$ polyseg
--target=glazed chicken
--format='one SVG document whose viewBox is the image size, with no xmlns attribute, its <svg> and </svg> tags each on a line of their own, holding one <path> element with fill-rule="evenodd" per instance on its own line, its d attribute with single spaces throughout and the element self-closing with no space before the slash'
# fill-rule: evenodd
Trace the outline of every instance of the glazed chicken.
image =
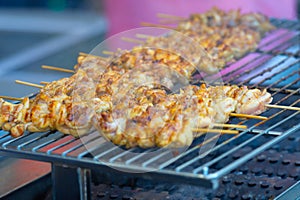
<svg viewBox="0 0 300 200">
<path fill-rule="evenodd" d="M 26 129 L 33 132 L 51 130 L 58 130 L 66 134 L 71 134 L 75 136 L 81 135 L 89 132 L 92 128 L 96 128 L 108 139 L 118 145 L 124 145 L 129 148 L 135 146 L 139 146 L 144 148 L 157 146 L 162 147 L 177 147 L 189 145 L 192 141 L 194 137 L 193 128 L 211 128 L 214 123 L 226 123 L 228 120 L 229 113 L 236 112 L 236 113 L 259 114 L 265 110 L 265 105 L 272 101 L 271 95 L 264 90 L 262 91 L 256 89 L 250 90 L 245 87 L 229 86 L 223 86 L 207 87 L 203 85 L 199 87 L 190 85 L 180 89 L 179 93 L 174 93 L 168 94 L 165 89 L 157 88 L 154 84 L 149 84 L 145 86 L 136 87 L 122 94 L 120 88 L 112 84 L 112 94 L 104 93 L 97 95 L 90 96 L 90 100 L 85 100 L 78 102 L 73 97 L 61 95 L 64 101 L 59 101 L 58 96 L 51 99 L 44 98 L 41 94 L 31 101 L 27 97 L 19 104 L 11 104 L 1 100 L 1 124 L 3 129 L 8 130 L 16 137 L 22 135 Z M 145 75 L 140 79 L 145 81 Z M 146 77 L 147 81 L 152 78 Z"/>
<path fill-rule="evenodd" d="M 94 65 L 97 63 L 105 63 L 114 67 L 114 68 L 129 69 L 137 65 L 153 63 L 159 62 L 172 67 L 183 75 L 189 78 L 196 70 L 210 74 L 214 74 L 218 72 L 228 63 L 234 61 L 247 53 L 254 51 L 257 47 L 262 37 L 268 32 L 276 28 L 270 22 L 267 17 L 258 13 L 241 14 L 239 10 L 234 10 L 227 12 L 214 8 L 202 14 L 193 14 L 188 18 L 179 22 L 177 27 L 173 30 L 162 36 L 156 37 L 148 37 L 141 45 L 137 46 L 130 50 L 120 50 L 116 52 L 106 61 L 100 60 L 92 56 L 85 60 L 83 65 L 79 64 L 75 68 Z M 105 68 L 101 68 L 100 71 L 104 71 Z M 113 63 L 116 65 L 111 65 Z"/>
<path fill-rule="evenodd" d="M 148 38 L 144 46 L 138 46 L 129 51 L 123 50 L 118 51 L 108 59 L 102 59 L 96 56 L 78 57 L 78 63 L 75 67 L 76 73 L 70 77 L 49 83 L 32 99 L 26 98 L 16 105 L 0 99 L 0 126 L 4 130 L 10 131 L 13 137 L 19 137 L 27 131 L 36 132 L 55 130 L 77 137 L 96 129 L 105 137 L 117 145 L 123 145 L 129 148 L 137 146 L 144 148 L 155 147 L 180 147 L 189 145 L 197 135 L 192 131 L 196 128 L 212 128 L 214 123 L 227 123 L 230 113 L 252 114 L 257 115 L 263 112 L 272 100 L 271 95 L 266 90 L 250 89 L 244 86 L 191 86 L 189 82 L 196 69 L 210 74 L 215 73 L 228 62 L 256 48 L 262 34 L 272 29 L 267 20 L 261 15 L 255 14 L 241 15 L 238 11 L 227 13 L 213 10 L 201 15 L 193 15 L 186 21 L 181 22 L 178 26 L 181 32 L 180 36 L 175 32 L 162 37 Z M 203 48 L 198 47 L 199 42 Z"/>
</svg>

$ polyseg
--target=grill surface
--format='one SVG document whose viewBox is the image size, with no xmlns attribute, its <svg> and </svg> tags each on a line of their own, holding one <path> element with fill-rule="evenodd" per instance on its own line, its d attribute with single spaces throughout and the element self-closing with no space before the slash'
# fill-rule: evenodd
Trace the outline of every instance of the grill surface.
<svg viewBox="0 0 300 200">
<path fill-rule="evenodd" d="M 196 139 L 188 150 L 178 155 L 171 150 L 164 149 L 159 151 L 152 149 L 145 150 L 138 148 L 131 149 L 127 151 L 108 142 L 97 133 L 92 133 L 80 139 L 76 139 L 71 136 L 65 135 L 58 132 L 30 133 L 18 138 L 13 138 L 5 131 L 0 131 L 0 153 L 5 156 L 10 156 L 50 162 L 60 165 L 65 165 L 84 168 L 95 168 L 110 172 L 117 173 L 116 168 L 127 171 L 151 172 L 147 173 L 135 173 L 134 176 L 144 176 L 153 178 L 183 182 L 200 185 L 212 188 L 217 188 L 219 183 L 218 179 L 225 175 L 247 161 L 300 129 L 299 118 L 300 111 L 294 111 L 278 109 L 269 109 L 262 115 L 270 118 L 265 122 L 253 119 L 248 120 L 232 118 L 229 123 L 236 124 L 244 124 L 248 126 L 248 130 L 241 130 L 239 135 L 226 135 L 210 134 L 211 138 L 204 142 L 202 137 Z M 238 61 L 229 65 L 221 71 L 224 83 L 229 84 L 246 85 L 252 88 L 267 88 L 273 97 L 273 104 L 287 105 L 300 107 L 300 58 L 299 35 L 300 27 L 299 22 L 272 19 L 272 23 L 279 28 L 266 36 L 262 41 L 257 51 L 249 54 Z M 208 155 L 199 151 L 201 146 L 217 142 Z M 239 152 L 239 156 L 234 159 L 226 159 Z"/>
</svg>

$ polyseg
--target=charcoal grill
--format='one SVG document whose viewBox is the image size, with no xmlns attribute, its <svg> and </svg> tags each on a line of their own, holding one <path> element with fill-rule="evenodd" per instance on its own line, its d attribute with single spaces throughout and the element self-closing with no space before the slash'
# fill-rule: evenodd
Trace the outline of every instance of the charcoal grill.
<svg viewBox="0 0 300 200">
<path fill-rule="evenodd" d="M 173 152 L 166 149 L 155 154 L 154 148 L 145 150 L 138 148 L 130 149 L 130 151 L 124 151 L 108 142 L 97 133 L 92 133 L 79 139 L 58 132 L 28 133 L 18 138 L 13 138 L 5 131 L 0 131 L 0 154 L 4 156 L 23 158 L 48 162 L 52 163 L 53 196 L 57 199 L 74 199 L 79 197 L 83 199 L 91 199 L 90 187 L 91 169 L 96 169 L 113 175 L 124 174 L 134 177 L 142 177 L 154 180 L 160 180 L 197 185 L 214 189 L 218 188 L 220 179 L 225 175 L 292 134 L 300 130 L 299 116 L 300 111 L 296 111 L 277 109 L 269 109 L 261 115 L 268 117 L 267 121 L 263 122 L 255 119 L 231 119 L 231 123 L 248 125 L 248 130 L 240 130 L 240 135 L 223 135 L 219 138 L 217 134 L 208 141 L 203 142 L 203 138 L 196 139 L 188 150 L 178 156 L 174 156 Z M 272 19 L 271 21 L 278 29 L 267 35 L 261 42 L 257 50 L 245 56 L 236 62 L 228 65 L 221 72 L 225 84 L 247 85 L 251 88 L 267 88 L 274 98 L 273 104 L 287 105 L 300 107 L 300 46 L 299 42 L 300 22 L 294 21 Z M 208 155 L 199 154 L 199 147 L 215 140 L 219 140 Z M 226 159 L 239 151 L 238 159 Z M 251 147 L 251 151 L 240 151 L 246 147 Z M 141 173 L 131 173 L 121 172 L 133 170 Z M 133 156 L 129 152 L 139 153 Z M 192 82 L 197 84 L 197 78 Z M 81 144 L 83 139 L 86 145 Z M 147 156 L 152 151 L 151 157 Z"/>
</svg>

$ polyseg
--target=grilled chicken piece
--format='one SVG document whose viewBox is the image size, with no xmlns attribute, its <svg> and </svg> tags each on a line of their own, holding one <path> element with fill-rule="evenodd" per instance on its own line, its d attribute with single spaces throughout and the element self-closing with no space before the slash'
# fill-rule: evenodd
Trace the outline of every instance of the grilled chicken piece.
<svg viewBox="0 0 300 200">
<path fill-rule="evenodd" d="M 137 146 L 145 148 L 157 146 L 162 147 L 180 147 L 190 145 L 195 136 L 192 130 L 194 128 L 212 128 L 214 123 L 227 123 L 230 113 L 234 112 L 246 114 L 257 114 L 265 111 L 265 104 L 270 103 L 272 99 L 269 93 L 255 89 L 251 91 L 245 87 L 229 86 L 223 86 L 207 87 L 203 84 L 201 87 L 193 86 L 188 86 L 181 90 L 180 94 L 166 94 L 162 89 L 154 89 L 150 87 L 143 87 L 131 92 L 129 95 L 124 95 L 122 101 L 118 101 L 113 107 L 111 111 L 105 113 L 105 117 L 110 120 L 98 120 L 97 127 L 107 139 L 118 145 L 124 145 L 128 148 Z M 150 94 L 156 98 L 149 98 L 146 94 Z M 260 103 L 253 104 L 255 101 Z"/>
<path fill-rule="evenodd" d="M 158 146 L 162 147 L 171 146 L 185 146 L 191 144 L 193 137 L 192 128 L 211 128 L 213 123 L 225 123 L 228 119 L 229 113 L 234 112 L 248 114 L 259 114 L 265 110 L 265 104 L 272 102 L 271 95 L 264 90 L 250 90 L 245 87 L 227 86 L 206 87 L 205 85 L 199 86 L 187 86 L 196 66 L 207 73 L 215 73 L 227 63 L 249 51 L 254 50 L 262 35 L 273 28 L 266 17 L 258 14 L 241 15 L 238 11 L 225 12 L 215 9 L 204 14 L 191 16 L 189 20 L 180 23 L 177 28 L 184 36 L 178 37 L 177 33 L 170 33 L 164 37 L 150 38 L 145 42 L 146 47 L 136 47 L 130 51 L 119 51 L 107 61 L 93 56 L 79 57 L 76 72 L 72 77 L 53 82 L 45 86 L 35 98 L 30 100 L 26 97 L 20 104 L 12 104 L 0 99 L 0 125 L 2 129 L 10 131 L 15 138 L 21 135 L 27 130 L 34 132 L 52 130 L 58 130 L 64 133 L 76 136 L 87 133 L 90 129 L 97 128 L 111 141 L 119 145 L 147 147 Z M 166 88 L 176 91 L 182 88 L 179 93 L 167 94 Z M 199 43 L 208 54 L 197 48 Z M 191 41 L 195 41 L 197 45 L 193 45 Z"/>
<path fill-rule="evenodd" d="M 214 6 L 212 9 L 204 13 L 198 14 L 191 14 L 189 18 L 179 23 L 177 29 L 180 30 L 192 30 L 197 31 L 202 29 L 207 26 L 210 27 L 232 27 L 245 26 L 255 31 L 260 33 L 262 35 L 276 28 L 272 25 L 267 17 L 259 13 L 253 13 L 241 14 L 239 10 L 232 10 L 228 12 L 221 10 Z"/>
<path fill-rule="evenodd" d="M 125 72 L 138 65 L 145 64 L 161 63 L 173 68 L 186 77 L 190 78 L 196 69 L 211 74 L 217 73 L 221 69 L 229 62 L 241 57 L 247 53 L 255 50 L 262 36 L 267 32 L 274 29 L 267 17 L 256 13 L 246 14 L 242 15 L 238 10 L 229 11 L 228 13 L 215 8 L 203 14 L 194 14 L 188 19 L 178 24 L 177 31 L 173 31 L 160 37 L 149 37 L 142 45 L 135 47 L 130 51 L 117 51 L 109 60 L 105 61 L 94 56 L 89 56 L 86 60 L 80 57 L 78 66 L 76 64 L 76 69 L 81 68 L 85 70 L 90 77 L 96 76 L 93 69 L 97 69 L 98 73 L 106 70 L 107 68 L 103 67 L 103 63 L 107 64 L 109 69 L 121 71 Z"/>
<path fill-rule="evenodd" d="M 0 102 L 1 115 L 0 116 L 2 128 L 10 131 L 14 137 L 21 136 L 25 130 L 33 131 L 58 130 L 64 133 L 76 136 L 87 133 L 93 128 L 100 130 L 105 137 L 118 145 L 124 145 L 128 147 L 140 146 L 146 148 L 155 146 L 164 147 L 175 147 L 188 146 L 192 142 L 194 135 L 192 131 L 193 128 L 212 128 L 212 123 L 225 123 L 228 119 L 229 114 L 233 112 L 247 114 L 259 114 L 265 110 L 265 105 L 272 101 L 270 94 L 263 90 L 254 89 L 250 90 L 246 87 L 228 86 L 224 86 L 206 87 L 204 84 L 199 87 L 195 86 L 188 86 L 182 89 L 179 93 L 173 94 L 167 94 L 165 90 L 156 88 L 152 85 L 141 87 L 129 92 L 116 102 L 110 95 L 103 95 L 100 97 L 95 97 L 90 101 L 74 102 L 68 95 L 61 102 L 56 95 L 56 100 L 51 100 L 40 94 L 31 102 L 27 97 L 19 104 L 11 104 L 2 100 Z"/>
</svg>

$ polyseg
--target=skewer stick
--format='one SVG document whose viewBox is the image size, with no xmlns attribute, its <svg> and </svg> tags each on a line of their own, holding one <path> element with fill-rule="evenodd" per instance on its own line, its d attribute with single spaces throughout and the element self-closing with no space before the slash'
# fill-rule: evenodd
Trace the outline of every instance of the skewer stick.
<svg viewBox="0 0 300 200">
<path fill-rule="evenodd" d="M 162 18 L 169 18 L 174 19 L 183 20 L 186 18 L 179 16 L 171 15 L 171 14 L 157 13 L 157 17 Z"/>
<path fill-rule="evenodd" d="M 146 22 L 141 22 L 141 26 L 150 27 L 164 28 L 169 29 L 175 30 L 176 28 L 164 25 L 159 24 L 155 24 Z"/>
<path fill-rule="evenodd" d="M 271 108 L 277 108 L 282 109 L 293 110 L 300 111 L 300 108 L 299 107 L 285 106 L 279 105 L 275 105 L 267 104 L 266 107 Z"/>
<path fill-rule="evenodd" d="M 266 120 L 269 118 L 266 117 L 253 115 L 243 114 L 234 113 L 230 113 L 229 116 L 235 117 L 246 118 L 257 119 L 262 120 Z"/>
<path fill-rule="evenodd" d="M 159 24 L 168 25 L 173 24 L 177 24 L 181 21 L 183 21 L 183 20 L 168 18 L 163 18 L 159 20 Z"/>
<path fill-rule="evenodd" d="M 87 57 L 85 56 L 79 55 L 77 58 L 77 62 L 79 63 L 83 63 L 81 62 Z"/>
<path fill-rule="evenodd" d="M 40 66 L 44 69 L 47 69 L 57 71 L 71 73 L 75 73 L 75 71 L 73 70 L 63 68 L 51 66 L 45 65 Z"/>
<path fill-rule="evenodd" d="M 108 59 L 100 56 L 89 54 L 83 52 L 79 52 L 79 56 L 86 56 L 84 57 L 90 56 L 98 58 L 106 61 Z"/>
<path fill-rule="evenodd" d="M 231 128 L 236 128 L 247 129 L 247 126 L 245 125 L 229 124 L 214 124 L 214 127 L 218 127 Z"/>
<path fill-rule="evenodd" d="M 41 81 L 40 84 L 45 85 L 49 84 L 51 82 Z"/>
<path fill-rule="evenodd" d="M 124 41 L 131 42 L 132 43 L 143 44 L 144 42 L 144 41 L 136 39 L 124 37 L 120 38 Z"/>
<path fill-rule="evenodd" d="M 146 39 L 153 37 L 154 36 L 143 34 L 136 34 L 136 36 L 137 38 Z"/>
<path fill-rule="evenodd" d="M 114 55 L 114 52 L 105 50 L 103 50 L 102 53 L 106 55 Z"/>
<path fill-rule="evenodd" d="M 79 56 L 86 56 L 84 57 L 91 55 L 83 52 L 79 52 Z"/>
<path fill-rule="evenodd" d="M 196 128 L 198 129 L 193 129 L 194 132 L 205 132 L 214 133 L 229 134 L 238 134 L 239 132 L 240 131 L 232 130 L 216 129 L 210 129 L 200 128 Z"/>
<path fill-rule="evenodd" d="M 44 86 L 41 85 L 28 82 L 17 80 L 15 80 L 16 83 L 25 85 L 39 88 L 43 88 Z"/>
<path fill-rule="evenodd" d="M 0 96 L 0 98 L 10 100 L 18 101 L 22 101 L 24 99 L 22 98 L 13 97 L 7 96 Z"/>
</svg>

